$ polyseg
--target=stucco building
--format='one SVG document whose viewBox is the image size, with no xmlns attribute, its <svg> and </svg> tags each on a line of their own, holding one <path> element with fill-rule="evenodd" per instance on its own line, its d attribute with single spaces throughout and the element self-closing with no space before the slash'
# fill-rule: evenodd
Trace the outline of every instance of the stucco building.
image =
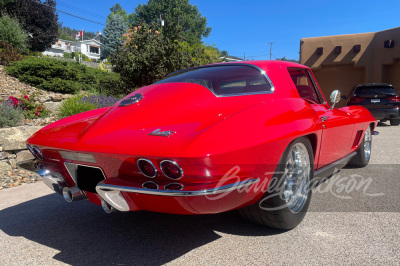
<svg viewBox="0 0 400 266">
<path fill-rule="evenodd" d="M 361 83 L 389 83 L 395 86 L 396 90 L 400 93 L 400 27 L 378 32 L 323 37 L 303 38 L 300 42 L 300 63 L 310 67 L 313 71 L 320 86 L 327 98 L 333 90 L 337 89 L 341 91 L 343 95 L 349 95 L 354 86 Z M 340 101 L 341 107 L 346 102 Z"/>
</svg>

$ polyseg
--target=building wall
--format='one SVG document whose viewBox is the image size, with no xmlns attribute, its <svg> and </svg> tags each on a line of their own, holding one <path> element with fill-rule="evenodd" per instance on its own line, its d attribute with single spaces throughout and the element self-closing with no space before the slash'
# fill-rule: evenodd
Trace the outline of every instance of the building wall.
<svg viewBox="0 0 400 266">
<path fill-rule="evenodd" d="M 384 82 L 393 84 L 399 92 L 400 87 L 400 27 L 379 32 L 373 33 L 354 34 L 323 37 L 307 38 L 300 39 L 300 62 L 312 69 L 321 88 L 325 95 L 328 97 L 333 90 L 338 89 L 345 95 L 349 95 L 354 86 L 361 83 L 379 83 Z M 384 48 L 384 40 L 394 40 L 394 48 Z M 317 54 L 317 47 L 323 47 L 323 52 L 322 56 Z M 358 52 L 354 52 L 354 45 L 361 45 L 361 50 Z M 335 46 L 341 46 L 341 53 L 335 53 Z M 341 105 L 346 104 L 342 100 Z"/>
<path fill-rule="evenodd" d="M 64 57 L 64 51 L 57 49 L 49 48 L 43 52 L 43 55 L 46 55 L 54 57 Z"/>
</svg>

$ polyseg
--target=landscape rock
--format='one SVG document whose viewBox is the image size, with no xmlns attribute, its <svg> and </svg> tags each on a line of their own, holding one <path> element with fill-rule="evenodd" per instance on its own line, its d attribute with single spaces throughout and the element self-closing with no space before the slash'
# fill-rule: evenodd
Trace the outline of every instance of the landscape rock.
<svg viewBox="0 0 400 266">
<path fill-rule="evenodd" d="M 26 149 L 25 141 L 32 135 L 36 132 L 42 128 L 39 126 L 19 126 L 21 127 L 5 128 L 0 128 L 0 144 L 3 148 L 4 151 L 8 151 L 21 150 Z"/>
<path fill-rule="evenodd" d="M 18 168 L 16 166 L 16 160 L 15 159 L 11 159 L 10 161 L 9 159 L 10 166 L 14 169 Z"/>
<path fill-rule="evenodd" d="M 57 112 L 61 105 L 61 102 L 45 102 L 44 104 L 45 108 L 47 108 L 50 112 L 55 113 Z"/>
<path fill-rule="evenodd" d="M 11 166 L 7 163 L 3 161 L 0 161 L 0 175 L 6 175 L 7 173 L 8 172 L 12 170 Z"/>
<path fill-rule="evenodd" d="M 34 158 L 32 154 L 27 150 L 22 151 L 17 153 L 16 161 L 17 163 L 23 161 L 27 160 L 32 159 Z"/>
<path fill-rule="evenodd" d="M 8 158 L 8 157 L 10 154 L 10 153 L 3 151 L 1 151 L 0 154 L 0 160 Z"/>
</svg>

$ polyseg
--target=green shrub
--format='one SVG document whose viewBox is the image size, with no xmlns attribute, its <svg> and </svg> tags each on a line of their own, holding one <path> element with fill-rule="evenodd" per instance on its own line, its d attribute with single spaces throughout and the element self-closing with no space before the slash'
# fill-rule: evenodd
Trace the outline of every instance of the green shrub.
<svg viewBox="0 0 400 266">
<path fill-rule="evenodd" d="M 6 101 L 0 104 L 0 128 L 17 126 L 23 119 L 24 118 L 22 110 L 18 108 L 14 108 L 13 104 L 8 101 Z"/>
<path fill-rule="evenodd" d="M 4 15 L 0 17 L 0 43 L 5 42 L 11 45 L 16 48 L 19 52 L 23 53 L 27 51 L 27 47 L 26 45 L 27 39 L 27 35 L 23 30 L 18 20 L 14 19 L 7 15 Z"/>
<path fill-rule="evenodd" d="M 97 95 L 93 94 L 91 95 L 78 95 L 70 98 L 63 102 L 62 103 L 58 111 L 58 115 L 62 118 L 66 117 L 87 111 L 93 110 L 99 108 L 111 106 L 120 100 L 119 99 L 101 94 Z"/>
<path fill-rule="evenodd" d="M 85 96 L 83 95 L 79 95 L 70 98 L 62 102 L 62 103 L 57 113 L 59 117 L 63 118 L 80 113 L 96 109 L 96 105 L 91 103 L 81 103 L 80 100 Z"/>
<path fill-rule="evenodd" d="M 109 95 L 118 96 L 122 94 L 126 94 L 130 92 L 122 81 L 119 74 L 104 72 L 98 69 L 88 67 L 82 64 L 66 61 L 48 58 L 40 58 L 30 57 L 25 60 L 11 63 L 6 69 L 6 73 L 19 79 L 23 82 L 41 89 L 64 93 L 75 93 L 81 90 L 100 92 Z"/>
<path fill-rule="evenodd" d="M 42 57 L 43 55 L 43 53 L 41 52 L 35 51 L 31 51 L 27 54 L 30 56 L 38 57 Z"/>
<path fill-rule="evenodd" d="M 45 81 L 37 87 L 41 89 L 49 91 L 53 91 L 63 93 L 67 93 L 74 94 L 80 91 L 81 87 L 80 87 L 79 83 L 68 80 L 64 80 L 59 78 L 55 78 L 49 81 Z"/>
<path fill-rule="evenodd" d="M 72 53 L 64 52 L 63 54 L 65 59 L 72 59 L 73 58 Z"/>
</svg>

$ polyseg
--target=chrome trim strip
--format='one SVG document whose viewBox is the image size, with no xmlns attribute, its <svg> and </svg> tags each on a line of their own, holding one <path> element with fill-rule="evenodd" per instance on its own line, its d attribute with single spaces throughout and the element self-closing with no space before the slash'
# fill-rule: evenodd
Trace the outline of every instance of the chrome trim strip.
<svg viewBox="0 0 400 266">
<path fill-rule="evenodd" d="M 31 145 L 27 144 L 26 145 L 26 146 L 31 153 L 35 158 L 37 158 L 35 154 Z"/>
<path fill-rule="evenodd" d="M 41 160 L 45 159 L 44 158 L 42 152 L 35 146 L 33 146 L 34 156 L 35 154 L 37 158 Z"/>
<path fill-rule="evenodd" d="M 356 152 L 354 152 L 337 161 L 333 162 L 333 163 L 323 167 L 324 168 L 318 169 L 319 170 L 315 171 L 314 176 L 317 176 L 324 172 L 329 170 L 339 165 L 344 163 L 344 162 L 348 161 L 358 153 Z"/>
<path fill-rule="evenodd" d="M 157 169 L 153 163 L 149 160 L 144 158 L 141 158 L 137 160 L 137 166 L 140 172 L 145 176 L 151 178 L 155 178 L 157 175 L 157 171 L 158 173 Z M 141 161 L 145 161 L 151 164 L 155 171 L 155 172 L 154 176 L 149 176 L 144 173 L 139 166 L 139 162 Z"/>
<path fill-rule="evenodd" d="M 164 175 L 165 176 L 170 179 L 173 180 L 178 180 L 182 178 L 184 174 L 183 170 L 179 165 L 179 164 L 174 161 L 170 160 L 163 160 L 162 162 L 161 160 L 159 167 L 160 165 L 160 169 Z M 162 168 L 162 164 L 165 162 L 169 162 L 173 164 L 178 167 L 181 172 L 181 173 L 180 177 L 176 178 L 172 178 L 165 174 Z"/>
<path fill-rule="evenodd" d="M 252 64 L 242 63 L 221 63 L 219 64 L 202 66 L 190 68 L 185 69 L 173 72 L 167 75 L 166 79 L 170 77 L 174 74 L 179 74 L 177 73 L 181 72 L 198 69 L 203 68 L 213 67 L 224 66 L 245 66 L 254 68 L 260 71 L 262 75 L 266 78 L 271 87 L 270 91 L 255 92 L 249 93 L 232 94 L 226 95 L 218 95 L 209 89 L 216 97 L 222 97 L 243 96 L 249 95 L 266 94 L 270 94 L 274 93 L 275 89 L 275 88 L 272 82 L 269 77 L 263 69 L 258 66 Z M 165 83 L 158 83 L 164 80 L 160 81 L 155 83 L 156 84 L 167 84 Z"/>
<path fill-rule="evenodd" d="M 261 179 L 257 178 L 256 179 L 252 179 L 219 187 L 219 188 L 204 190 L 190 191 L 168 190 L 147 189 L 143 188 L 131 187 L 118 186 L 118 185 L 105 184 L 101 182 L 96 186 L 96 190 L 99 195 L 101 195 L 108 191 L 122 191 L 126 192 L 143 194 L 165 196 L 183 197 L 186 196 L 199 196 L 212 195 L 226 192 L 233 191 L 240 188 L 247 187 L 259 181 Z"/>
</svg>

